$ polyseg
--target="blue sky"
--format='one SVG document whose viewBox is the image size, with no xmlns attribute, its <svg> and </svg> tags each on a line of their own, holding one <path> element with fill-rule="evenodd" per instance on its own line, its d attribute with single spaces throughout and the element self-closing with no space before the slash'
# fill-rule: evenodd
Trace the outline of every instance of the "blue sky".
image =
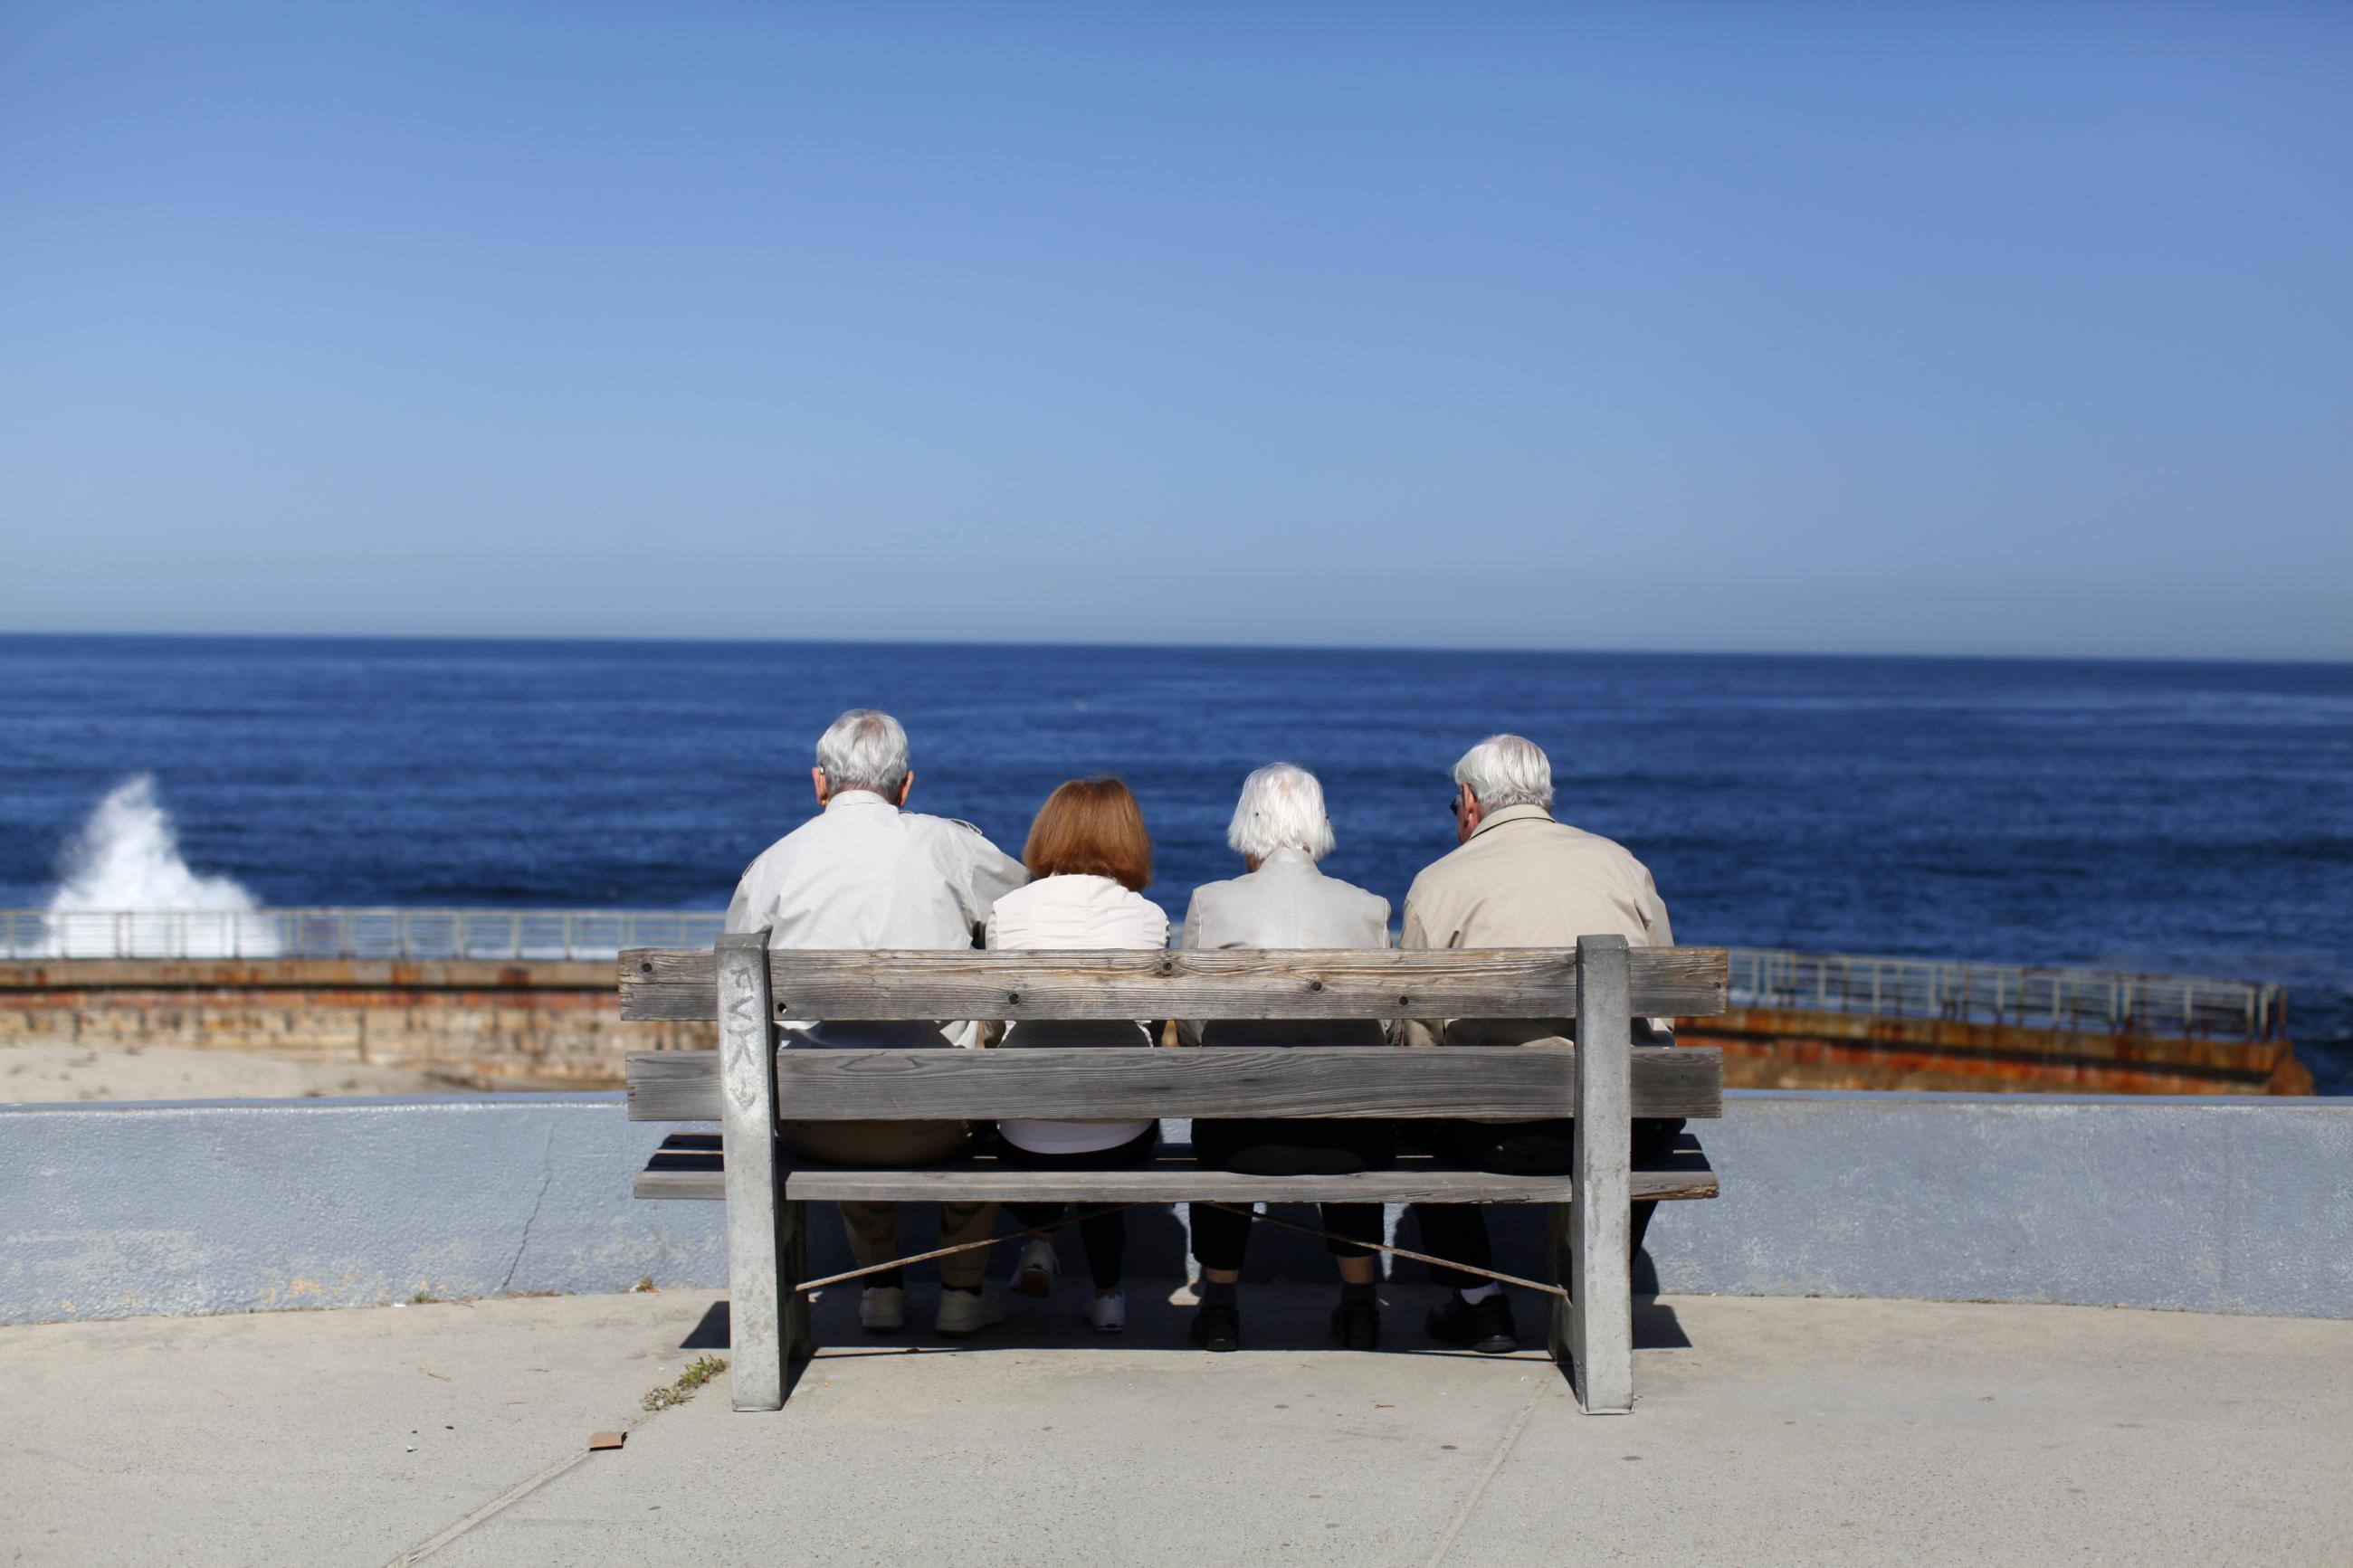
<svg viewBox="0 0 2353 1568">
<path fill-rule="evenodd" d="M 449 4 L 147 6 L 8 0 L 0 16 L 0 629 L 1019 639 L 2353 658 L 2353 9 L 2337 5 L 1671 5 Z"/>
</svg>

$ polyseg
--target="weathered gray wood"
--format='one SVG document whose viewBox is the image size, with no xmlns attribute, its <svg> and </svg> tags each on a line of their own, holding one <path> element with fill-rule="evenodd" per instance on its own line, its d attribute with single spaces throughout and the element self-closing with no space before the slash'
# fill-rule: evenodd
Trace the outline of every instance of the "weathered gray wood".
<svg viewBox="0 0 2353 1568">
<path fill-rule="evenodd" d="M 1567 1047 L 1414 1048 L 1372 1047 L 1038 1050 L 786 1050 L 778 1053 L 777 1090 L 796 1121 L 835 1121 L 1029 1118 L 1113 1121 L 1153 1117 L 1449 1118 L 1505 1121 L 1568 1114 L 1574 1103 L 1576 1051 Z M 1722 1115 L 1722 1059 L 1715 1047 L 1644 1047 L 1630 1053 L 1634 1115 L 1706 1120 Z M 717 1084 L 712 1052 L 634 1053 L 628 1059 L 628 1115 L 635 1121 L 706 1121 L 717 1115 Z"/>
<path fill-rule="evenodd" d="M 717 943 L 715 982 L 720 1042 L 718 1058 L 728 1244 L 733 1405 L 736 1410 L 778 1410 L 785 1395 L 786 1326 L 781 1315 L 784 1266 L 789 1245 L 779 1207 L 776 1166 L 777 1127 L 775 1040 L 764 933 L 725 935 Z"/>
<path fill-rule="evenodd" d="M 993 1201 L 1176 1203 L 1191 1200 L 1223 1202 L 1541 1203 L 1565 1206 L 1574 1184 L 1567 1176 L 1521 1177 L 1458 1170 L 1422 1156 L 1402 1157 L 1395 1170 L 1335 1176 L 1261 1176 L 1201 1168 L 1180 1152 L 1131 1171 L 1029 1172 L 987 1158 L 953 1166 L 895 1171 L 815 1167 L 792 1171 L 786 1177 L 786 1195 L 795 1201 L 933 1201 L 976 1197 Z M 723 1163 L 716 1149 L 675 1152 L 666 1148 L 634 1182 L 634 1194 L 644 1198 L 718 1200 L 725 1196 Z M 1630 1190 L 1639 1197 L 1665 1201 L 1711 1198 L 1718 1194 L 1718 1179 L 1695 1143 L 1630 1175 Z"/>
<path fill-rule="evenodd" d="M 1251 1175 L 1188 1166 L 1182 1171 L 1027 1171 L 975 1165 L 900 1171 L 794 1171 L 783 1179 L 786 1196 L 794 1201 L 871 1201 L 875 1204 L 932 1204 L 942 1199 L 987 1199 L 997 1204 L 1551 1204 L 1566 1207 L 1575 1186 L 1567 1175 L 1493 1175 L 1485 1171 L 1439 1171 L 1416 1165 L 1349 1175 Z M 711 1171 L 641 1171 L 629 1191 L 644 1199 L 725 1199 L 728 1181 L 714 1163 Z M 1634 1171 L 1630 1191 L 1645 1200 L 1712 1199 L 1719 1189 L 1714 1171 Z"/>
<path fill-rule="evenodd" d="M 719 1134 L 695 1131 L 674 1131 L 668 1135 L 633 1182 L 632 1195 L 641 1198 L 719 1199 L 725 1197 L 723 1156 Z"/>
<path fill-rule="evenodd" d="M 626 1061 L 628 1117 L 634 1121 L 717 1121 L 720 1113 L 719 1057 L 717 1051 L 666 1051 L 630 1053 Z"/>
<path fill-rule="evenodd" d="M 1375 1047 L 1198 1049 L 793 1051 L 780 1053 L 779 1089 L 797 1120 L 831 1121 L 1029 1118 L 1091 1120 L 1228 1116 L 1367 1119 L 1444 1117 L 1517 1120 L 1569 1113 L 1574 1103 L 1574 1049 L 1566 1047 L 1412 1050 Z M 1721 1056 L 1651 1047 L 1642 1066 L 1642 1115 L 1703 1118 L 1721 1113 Z"/>
<path fill-rule="evenodd" d="M 632 1180 L 632 1196 L 639 1199 L 723 1201 L 725 1196 L 724 1170 L 715 1163 L 708 1172 L 676 1166 L 658 1167 L 650 1165 Z"/>
<path fill-rule="evenodd" d="M 624 1021 L 700 1021 L 712 1016 L 714 994 L 710 984 L 625 984 L 620 986 L 621 1016 Z"/>
<path fill-rule="evenodd" d="M 1630 949 L 1623 935 L 1580 936 L 1577 947 L 1578 989 L 1576 1113 L 1573 1152 L 1574 1192 L 1569 1217 L 1570 1292 L 1565 1326 L 1555 1316 L 1556 1348 L 1565 1328 L 1575 1390 L 1586 1414 L 1627 1413 L 1632 1408 L 1630 1265 L 1628 1247 L 1630 1222 L 1631 1010 L 1628 980 Z"/>
<path fill-rule="evenodd" d="M 779 951 L 770 954 L 773 998 L 779 1017 L 848 1020 L 923 1018 L 1053 1019 L 1113 1017 L 1198 1019 L 1478 1017 L 1568 1018 L 1576 1014 L 1575 955 L 1561 948 L 1502 950 L 1111 952 L 839 952 Z M 1645 948 L 1633 954 L 1630 995 L 1638 1013 L 1696 1017 L 1723 1012 L 1728 963 L 1722 948 Z M 712 954 L 690 950 L 634 950 L 622 954 L 618 970 L 625 1019 L 698 1019 L 711 1016 Z"/>
<path fill-rule="evenodd" d="M 1504 1176 L 1485 1173 L 1407 1167 L 1391 1171 L 1337 1175 L 1267 1176 L 1205 1170 L 1071 1173 L 925 1169 L 892 1173 L 839 1169 L 796 1171 L 787 1175 L 787 1192 L 797 1198 L 825 1201 L 980 1199 L 997 1201 L 1127 1202 L 1240 1201 L 1515 1204 L 1564 1201 L 1573 1186 L 1569 1177 Z M 1665 1200 L 1710 1198 L 1717 1194 L 1714 1172 L 1656 1171 L 1643 1173 L 1644 1195 Z"/>
<path fill-rule="evenodd" d="M 893 1171 L 814 1170 L 790 1173 L 786 1180 L 787 1195 L 801 1201 L 937 1201 L 1178 1203 L 1183 1202 L 1346 1202 L 1485 1204 L 1542 1204 L 1564 1206 L 1574 1187 L 1571 1178 L 1498 1176 L 1483 1173 L 1424 1171 L 1409 1166 L 1390 1172 L 1330 1176 L 1257 1176 L 1222 1172 L 1048 1173 L 976 1166 Z M 633 1179 L 633 1196 L 649 1199 L 719 1201 L 725 1197 L 723 1173 L 715 1166 L 707 1172 L 649 1169 Z M 1662 1201 L 1703 1200 L 1720 1195 L 1720 1181 L 1713 1171 L 1650 1170 L 1631 1172 L 1630 1189 L 1636 1197 Z"/>
</svg>

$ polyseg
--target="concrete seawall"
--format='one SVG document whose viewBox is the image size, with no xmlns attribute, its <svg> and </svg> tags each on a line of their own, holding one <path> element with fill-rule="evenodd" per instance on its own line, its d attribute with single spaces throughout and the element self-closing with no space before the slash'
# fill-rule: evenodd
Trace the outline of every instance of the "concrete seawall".
<svg viewBox="0 0 2353 1568">
<path fill-rule="evenodd" d="M 0 1046 L 33 1042 L 178 1047 L 259 1053 L 284 1058 L 416 1069 L 476 1087 L 604 1088 L 620 1084 L 629 1051 L 714 1047 L 715 1025 L 698 1023 L 622 1023 L 612 961 L 276 959 L 97 960 L 0 960 Z"/>
<path fill-rule="evenodd" d="M 1677 1043 L 1723 1049 L 1726 1086 L 1757 1089 L 1915 1090 L 1951 1092 L 2309 1097 L 2314 1078 L 2285 1037 L 2244 1040 L 2022 1026 L 1969 1020 L 1742 1006 L 1715 1016 L 1682 1020 Z"/>
<path fill-rule="evenodd" d="M 481 1089 L 607 1089 L 622 1084 L 630 1051 L 715 1047 L 715 1026 L 702 1022 L 622 1022 L 614 960 L 302 958 L 98 959 L 0 959 L 0 1047 L 24 1043 L 207 1049 L 427 1072 L 439 1081 Z M 1731 1087 L 2073 1093 L 2309 1095 L 2313 1080 L 2285 1039 L 2172 1038 L 1936 1018 L 1751 1007 L 1683 1023 L 1683 1043 L 1721 1047 Z"/>
<path fill-rule="evenodd" d="M 0 1322 L 330 1306 L 532 1291 L 614 1291 L 648 1277 L 664 1285 L 724 1285 L 719 1205 L 632 1200 L 628 1184 L 669 1126 L 628 1123 L 618 1094 L 0 1108 Z M 1725 1182 L 1721 1199 L 1663 1205 L 1639 1275 L 1671 1291 L 2071 1303 L 2353 1319 L 2353 1101 L 2032 1098 L 1766 1092 L 1729 1094 L 1725 1119 L 1696 1126 Z M 1132 1213 L 1132 1270 L 1142 1277 L 1185 1274 L 1182 1214 L 1163 1207 Z M 1320 1280 L 1330 1268 L 1317 1242 L 1263 1227 L 1252 1246 L 1255 1274 Z M 1534 1276 L 1543 1268 L 1535 1212 L 1494 1208 L 1500 1267 Z M 813 1264 L 823 1272 L 849 1266 L 835 1226 L 818 1224 Z M 910 1252 L 928 1244 L 930 1215 L 911 1206 L 904 1239 Z M 1400 1280 L 1420 1290 L 1420 1267 L 1403 1264 Z"/>
</svg>

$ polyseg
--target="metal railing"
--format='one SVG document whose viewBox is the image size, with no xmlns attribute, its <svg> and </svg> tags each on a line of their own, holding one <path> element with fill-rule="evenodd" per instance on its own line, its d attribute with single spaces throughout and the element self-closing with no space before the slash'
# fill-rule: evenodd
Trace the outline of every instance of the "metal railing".
<svg viewBox="0 0 2353 1568">
<path fill-rule="evenodd" d="M 2271 984 L 2067 968 L 2040 968 L 1734 948 L 1729 955 L 1732 1005 L 1957 1020 L 2077 1032 L 2255 1040 L 2283 1037 L 2285 1027 L 2285 992 Z"/>
<path fill-rule="evenodd" d="M 0 910 L 0 957 L 133 959 L 270 958 L 596 960 L 636 947 L 708 948 L 724 928 L 718 911 L 391 909 L 139 911 Z M 2285 992 L 2270 984 L 2060 968 L 2038 968 L 1735 948 L 1730 952 L 1730 999 L 1735 1007 L 1822 1011 L 2002 1024 L 2070 1031 L 2252 1040 L 2281 1037 L 2285 1026 Z"/>
<path fill-rule="evenodd" d="M 322 958 L 443 960 L 596 960 L 635 947 L 708 948 L 724 928 L 722 912 L 409 909 L 290 909 L 287 910 L 136 911 L 0 911 L 0 956 L 117 959 Z"/>
</svg>

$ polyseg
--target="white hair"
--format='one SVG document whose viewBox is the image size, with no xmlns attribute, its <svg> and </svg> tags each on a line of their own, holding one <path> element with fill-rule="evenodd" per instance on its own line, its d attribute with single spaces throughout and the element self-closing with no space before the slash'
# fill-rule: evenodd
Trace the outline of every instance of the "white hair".
<svg viewBox="0 0 2353 1568">
<path fill-rule="evenodd" d="M 1472 747 L 1455 763 L 1451 776 L 1458 784 L 1468 785 L 1483 811 L 1493 811 L 1514 805 L 1532 805 L 1549 810 L 1553 801 L 1553 785 L 1549 760 L 1540 746 L 1522 737 L 1507 733 L 1493 735 Z"/>
<path fill-rule="evenodd" d="M 1335 842 L 1320 784 L 1313 773 L 1294 764 L 1279 761 L 1253 771 L 1244 782 L 1226 839 L 1230 848 L 1250 860 L 1262 861 L 1281 847 L 1295 848 L 1317 861 L 1332 851 Z"/>
<path fill-rule="evenodd" d="M 911 770 L 909 746 L 903 727 L 892 716 L 875 710 L 855 709 L 845 712 L 831 724 L 816 743 L 816 759 L 825 774 L 829 794 L 853 790 L 869 790 L 889 798 L 894 796 Z"/>
</svg>

